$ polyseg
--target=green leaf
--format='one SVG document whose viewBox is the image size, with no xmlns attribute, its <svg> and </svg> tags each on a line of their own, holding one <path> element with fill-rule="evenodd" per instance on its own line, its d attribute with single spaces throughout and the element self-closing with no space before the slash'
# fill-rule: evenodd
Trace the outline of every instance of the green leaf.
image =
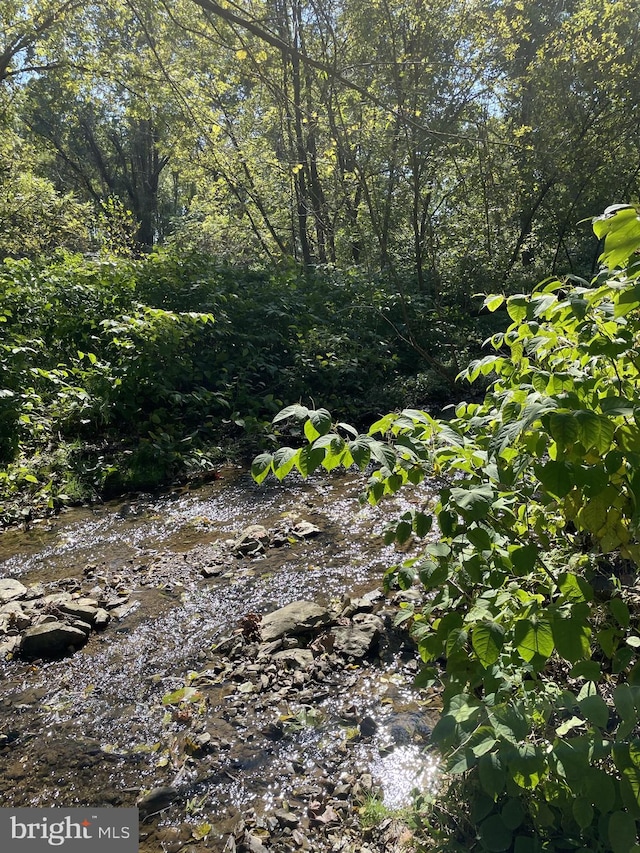
<svg viewBox="0 0 640 853">
<path fill-rule="evenodd" d="M 298 451 L 289 447 L 282 447 L 275 451 L 273 455 L 272 466 L 275 476 L 281 481 L 293 468 Z"/>
<path fill-rule="evenodd" d="M 451 498 L 455 505 L 464 516 L 469 520 L 479 520 L 485 517 L 496 495 L 494 489 L 490 486 L 486 484 L 476 486 L 472 486 L 467 489 L 457 487 L 451 488 Z"/>
<path fill-rule="evenodd" d="M 597 237 L 605 240 L 604 250 L 599 258 L 609 269 L 625 266 L 630 257 L 640 245 L 640 218 L 635 208 L 627 205 L 615 205 L 606 209 L 604 214 L 594 219 L 593 224 L 593 229 Z"/>
<path fill-rule="evenodd" d="M 578 702 L 579 708 L 588 721 L 599 728 L 606 728 L 609 720 L 609 709 L 605 701 L 598 695 L 594 694 L 586 697 Z"/>
<path fill-rule="evenodd" d="M 540 619 L 521 619 L 516 621 L 515 630 L 515 639 L 518 652 L 525 661 L 530 662 L 536 654 L 545 659 L 550 656 L 554 648 L 553 634 L 551 624 L 546 620 Z"/>
<path fill-rule="evenodd" d="M 305 423 L 304 428 L 305 435 L 310 443 L 320 436 L 327 434 L 330 430 L 332 425 L 331 415 L 326 409 L 322 408 L 321 409 L 309 411 L 308 415 L 308 419 Z"/>
<path fill-rule="evenodd" d="M 579 439 L 580 432 L 579 425 L 573 413 L 555 412 L 550 415 L 549 422 L 549 429 L 552 437 L 562 448 L 572 444 Z"/>
<path fill-rule="evenodd" d="M 591 652 L 589 643 L 591 631 L 581 618 L 565 617 L 561 614 L 555 614 L 552 623 L 553 640 L 559 654 L 571 663 L 590 658 Z"/>
<path fill-rule="evenodd" d="M 583 678 L 588 681 L 599 682 L 602 676 L 601 666 L 597 661 L 587 660 L 583 660 L 575 664 L 570 671 L 570 678 Z"/>
<path fill-rule="evenodd" d="M 295 404 L 286 407 L 283 409 L 273 418 L 272 423 L 275 424 L 290 417 L 294 417 L 299 420 L 301 420 L 307 417 L 309 413 L 308 408 L 299 404 Z"/>
<path fill-rule="evenodd" d="M 487 308 L 491 312 L 495 312 L 503 304 L 505 300 L 505 296 L 501 294 L 496 295 L 490 295 L 486 296 L 483 303 L 483 307 Z"/>
<path fill-rule="evenodd" d="M 517 294 L 508 298 L 507 303 L 507 310 L 510 317 L 514 324 L 520 323 L 527 318 L 528 297 L 521 294 Z"/>
<path fill-rule="evenodd" d="M 315 448 L 314 446 L 308 445 L 300 450 L 295 460 L 295 464 L 301 474 L 305 478 L 315 471 L 321 465 L 325 455 L 325 448 Z"/>
<path fill-rule="evenodd" d="M 509 554 L 515 572 L 518 576 L 522 576 L 528 574 L 533 571 L 539 552 L 539 548 L 533 544 L 528 544 L 523 546 L 509 546 Z"/>
<path fill-rule="evenodd" d="M 513 837 L 513 833 L 505 824 L 501 816 L 497 815 L 493 815 L 483 822 L 479 828 L 479 835 L 485 849 L 491 853 L 499 853 L 509 850 L 511 846 Z"/>
<path fill-rule="evenodd" d="M 620 597 L 613 597 L 608 602 L 608 607 L 610 612 L 614 618 L 622 628 L 628 628 L 630 623 L 630 614 L 629 609 L 625 602 Z"/>
<path fill-rule="evenodd" d="M 501 794 L 505 787 L 507 775 L 501 764 L 497 755 L 492 753 L 483 755 L 478 759 L 478 772 L 481 786 L 486 793 L 495 798 Z"/>
<path fill-rule="evenodd" d="M 592 825 L 594 817 L 594 808 L 586 797 L 579 797 L 574 800 L 572 807 L 573 816 L 579 827 L 583 830 Z"/>
<path fill-rule="evenodd" d="M 352 441 L 348 441 L 348 448 L 356 465 L 362 470 L 366 467 L 370 460 L 371 453 L 370 446 L 372 440 L 367 436 L 360 436 Z"/>
<path fill-rule="evenodd" d="M 575 479 L 573 470 L 573 466 L 569 463 L 562 461 L 549 460 L 543 465 L 536 465 L 534 469 L 536 475 L 547 492 L 554 496 L 561 498 L 566 496 L 575 485 Z"/>
<path fill-rule="evenodd" d="M 576 716 L 572 716 L 556 727 L 556 733 L 559 737 L 563 737 L 575 728 L 579 728 L 585 725 L 585 721 L 581 718 Z"/>
<path fill-rule="evenodd" d="M 421 538 L 425 537 L 431 530 L 433 522 L 433 516 L 420 512 L 415 512 L 413 519 L 413 529 L 417 536 Z"/>
<path fill-rule="evenodd" d="M 254 480 L 259 484 L 263 482 L 263 481 L 271 470 L 273 460 L 273 456 L 268 453 L 264 453 L 255 457 L 251 466 L 251 474 Z"/>
<path fill-rule="evenodd" d="M 631 853 L 636 845 L 637 839 L 637 827 L 635 819 L 627 812 L 617 811 L 610 816 L 608 827 L 609 842 L 612 853 Z"/>
<path fill-rule="evenodd" d="M 472 646 L 482 666 L 486 668 L 496 662 L 498 659 L 504 643 L 504 630 L 502 626 L 495 622 L 489 621 L 485 621 L 476 625 L 472 631 Z"/>
<path fill-rule="evenodd" d="M 520 708 L 514 705 L 508 705 L 504 704 L 495 707 L 489 711 L 489 715 L 490 721 L 493 726 L 496 736 L 517 745 L 528 735 L 529 727 L 526 717 Z"/>
<path fill-rule="evenodd" d="M 501 811 L 501 816 L 506 826 L 513 831 L 521 825 L 525 817 L 525 810 L 520 798 L 514 797 L 510 797 L 506 802 Z"/>
<path fill-rule="evenodd" d="M 202 700 L 202 694 L 195 688 L 191 686 L 187 686 L 178 689 L 163 696 L 162 701 L 163 706 L 179 704 L 185 702 L 196 702 Z"/>
</svg>

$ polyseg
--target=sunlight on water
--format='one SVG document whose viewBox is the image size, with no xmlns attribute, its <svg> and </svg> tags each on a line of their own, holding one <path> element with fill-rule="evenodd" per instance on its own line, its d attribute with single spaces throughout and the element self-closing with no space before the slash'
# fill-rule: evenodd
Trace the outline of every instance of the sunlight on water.
<svg viewBox="0 0 640 853">
<path fill-rule="evenodd" d="M 374 763 L 371 769 L 374 776 L 381 786 L 385 805 L 392 809 L 399 809 L 411 805 L 412 793 L 416 790 L 423 794 L 427 793 L 434 794 L 437 788 L 439 777 L 438 761 L 434 756 L 426 754 L 418 745 L 409 744 L 398 747 Z"/>
</svg>

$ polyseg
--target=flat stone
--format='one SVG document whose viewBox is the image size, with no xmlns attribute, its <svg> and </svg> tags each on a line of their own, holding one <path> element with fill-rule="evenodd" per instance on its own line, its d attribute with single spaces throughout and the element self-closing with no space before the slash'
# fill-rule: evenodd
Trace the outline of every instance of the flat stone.
<svg viewBox="0 0 640 853">
<path fill-rule="evenodd" d="M 296 635 L 316 631 L 332 623 L 332 615 L 329 610 L 315 603 L 303 600 L 294 602 L 269 614 L 263 616 L 261 624 L 261 633 L 262 641 L 266 643 L 276 640 L 287 634 Z"/>
<path fill-rule="evenodd" d="M 77 601 L 62 601 L 57 606 L 59 610 L 73 618 L 78 619 L 87 623 L 92 624 L 96 617 L 98 610 L 97 606 L 90 606 L 81 604 Z"/>
<path fill-rule="evenodd" d="M 44 595 L 43 602 L 46 605 L 52 605 L 59 606 L 60 604 L 72 602 L 73 600 L 71 593 L 67 592 L 59 592 L 57 593 L 52 593 L 45 596 Z"/>
<path fill-rule="evenodd" d="M 321 529 L 310 522 L 306 521 L 299 521 L 292 529 L 292 534 L 299 538 L 305 539 L 314 537 L 321 533 Z"/>
<path fill-rule="evenodd" d="M 303 649 L 297 648 L 295 649 L 290 649 L 277 652 L 272 655 L 272 661 L 286 664 L 290 668 L 307 668 L 313 663 L 314 657 L 313 652 L 308 649 Z"/>
<path fill-rule="evenodd" d="M 178 797 L 178 792 L 176 788 L 168 787 L 158 787 L 153 789 L 139 799 L 136 804 L 142 816 L 145 817 L 165 809 Z"/>
<path fill-rule="evenodd" d="M 65 624 L 58 621 L 52 621 L 27 629 L 22 638 L 20 649 L 21 655 L 28 658 L 41 657 L 54 657 L 68 651 L 70 647 L 79 648 L 86 643 L 87 637 L 85 633 L 77 628 Z"/>
<path fill-rule="evenodd" d="M 293 829 L 299 826 L 300 822 L 299 816 L 284 809 L 277 809 L 274 813 L 274 815 L 280 825 L 284 827 L 288 827 Z"/>
<path fill-rule="evenodd" d="M 0 604 L 24 597 L 28 592 L 27 587 L 17 580 L 9 578 L 0 579 Z"/>
</svg>

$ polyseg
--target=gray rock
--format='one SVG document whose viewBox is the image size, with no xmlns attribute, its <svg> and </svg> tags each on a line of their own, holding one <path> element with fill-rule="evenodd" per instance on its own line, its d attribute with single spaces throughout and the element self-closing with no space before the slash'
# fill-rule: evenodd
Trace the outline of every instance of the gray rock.
<svg viewBox="0 0 640 853">
<path fill-rule="evenodd" d="M 384 628 L 384 624 L 380 618 L 371 614 L 362 614 L 360 620 L 351 625 L 338 627 L 333 631 L 335 639 L 334 650 L 342 655 L 357 658 L 365 657 L 371 650 L 374 644 Z"/>
<path fill-rule="evenodd" d="M 111 616 L 109 612 L 103 608 L 97 608 L 95 616 L 93 621 L 93 625 L 96 630 L 103 630 L 108 624 L 111 619 Z"/>
<path fill-rule="evenodd" d="M 284 809 L 278 809 L 273 813 L 278 822 L 283 827 L 288 827 L 293 829 L 299 826 L 300 822 L 300 817 L 293 813 Z"/>
<path fill-rule="evenodd" d="M 247 853 L 266 853 L 267 849 L 264 845 L 259 837 L 248 832 L 245 832 L 243 843 L 243 849 L 247 851 Z"/>
<path fill-rule="evenodd" d="M 5 637 L 1 643 L 0 641 L 0 661 L 18 653 L 21 641 L 21 637 L 17 635 L 15 636 Z"/>
<path fill-rule="evenodd" d="M 58 621 L 52 621 L 29 628 L 23 635 L 20 650 L 22 656 L 30 658 L 39 657 L 53 657 L 68 651 L 70 647 L 78 648 L 84 645 L 87 639 L 86 634 L 77 628 L 62 623 Z"/>
<path fill-rule="evenodd" d="M 232 550 L 238 554 L 247 555 L 255 554 L 264 550 L 269 545 L 269 534 L 266 528 L 261 525 L 250 525 L 234 540 L 231 546 Z"/>
<path fill-rule="evenodd" d="M 23 630 L 31 624 L 31 619 L 18 601 L 11 601 L 0 607 L 0 619 L 6 619 L 9 625 L 14 627 L 19 630 Z"/>
<path fill-rule="evenodd" d="M 313 652 L 308 649 L 295 648 L 277 652 L 272 655 L 272 660 L 281 664 L 284 663 L 289 668 L 307 668 L 313 663 L 314 657 Z"/>
<path fill-rule="evenodd" d="M 305 539 L 314 537 L 321 533 L 320 528 L 308 521 L 299 521 L 292 529 L 292 534 L 298 538 Z"/>
<path fill-rule="evenodd" d="M 71 601 L 61 601 L 57 606 L 60 611 L 75 619 L 78 619 L 86 623 L 92 624 L 95 620 L 98 611 L 98 607 L 80 604 L 78 601 L 73 600 Z"/>
<path fill-rule="evenodd" d="M 176 788 L 170 787 L 158 787 L 153 789 L 143 796 L 139 798 L 136 804 L 140 812 L 141 817 L 145 817 L 165 809 L 178 798 L 178 792 Z"/>
<path fill-rule="evenodd" d="M 261 624 L 261 634 L 263 642 L 270 642 L 288 634 L 301 634 L 317 630 L 332 623 L 332 615 L 329 610 L 317 604 L 303 600 L 292 603 L 269 614 L 263 616 Z"/>
<path fill-rule="evenodd" d="M 0 579 L 0 604 L 24 597 L 28 592 L 27 587 L 17 580 L 9 578 Z"/>
</svg>

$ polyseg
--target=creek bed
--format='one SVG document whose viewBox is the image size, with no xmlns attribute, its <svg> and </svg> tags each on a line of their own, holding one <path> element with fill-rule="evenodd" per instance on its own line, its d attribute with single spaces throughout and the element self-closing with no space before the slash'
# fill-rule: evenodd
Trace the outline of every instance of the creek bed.
<svg viewBox="0 0 640 853">
<path fill-rule="evenodd" d="M 357 810 L 376 796 L 391 810 L 406 805 L 411 788 L 426 789 L 436 784 L 435 762 L 428 752 L 428 731 L 437 716 L 438 698 L 414 694 L 409 686 L 416 669 L 415 652 L 403 636 L 389 629 L 375 656 L 343 661 L 319 649 L 311 667 L 274 665 L 238 627 L 248 614 L 265 614 L 301 598 L 340 610 L 344 597 L 375 596 L 385 568 L 400 556 L 380 543 L 385 516 L 406 509 L 405 498 L 396 497 L 382 509 L 358 503 L 364 480 L 357 474 L 256 487 L 246 473 L 231 468 L 209 486 L 71 511 L 25 532 L 9 531 L 0 538 L 0 575 L 51 589 L 106 583 L 129 599 L 128 609 L 72 656 L 47 662 L 14 660 L 0 663 L 0 803 L 7 806 L 141 805 L 141 851 L 214 850 L 337 850 L 393 850 L 390 838 L 363 840 Z M 230 541 L 248 525 L 282 526 L 284 519 L 302 519 L 321 529 L 317 537 L 290 541 L 252 557 L 227 554 Z M 201 568 L 219 554 L 226 555 L 216 575 L 204 579 Z M 188 701 L 167 701 L 167 697 L 186 687 Z"/>
</svg>

